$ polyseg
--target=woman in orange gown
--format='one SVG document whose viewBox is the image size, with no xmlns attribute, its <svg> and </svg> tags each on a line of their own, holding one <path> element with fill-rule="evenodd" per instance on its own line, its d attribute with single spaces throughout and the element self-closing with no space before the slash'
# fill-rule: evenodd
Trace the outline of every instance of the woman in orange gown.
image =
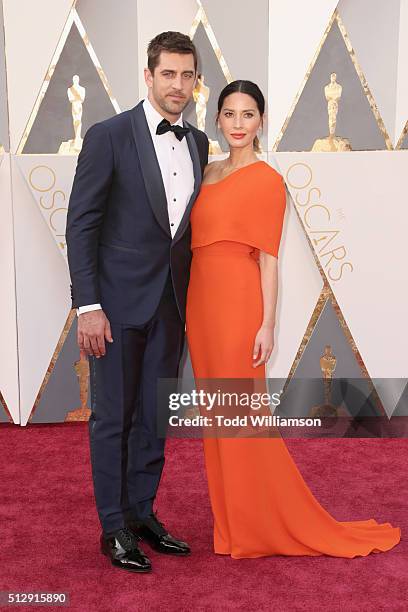
<svg viewBox="0 0 408 612">
<path fill-rule="evenodd" d="M 218 106 L 218 124 L 230 147 L 230 158 L 209 164 L 205 173 L 202 188 L 191 214 L 193 254 L 188 292 L 186 331 L 195 379 L 265 379 L 265 365 L 273 348 L 273 333 L 277 295 L 277 262 L 286 202 L 285 186 L 281 175 L 265 162 L 257 160 L 255 152 L 257 130 L 262 124 L 265 102 L 259 88 L 250 81 L 235 81 L 227 86 L 220 95 Z M 391 549 L 400 541 L 400 529 L 388 523 L 378 524 L 374 519 L 355 521 L 337 521 L 318 502 L 304 481 L 279 434 L 275 437 L 204 437 L 205 460 L 211 505 L 214 517 L 214 549 L 216 553 L 229 555 L 234 558 L 250 558 L 273 555 L 326 555 L 351 558 Z"/>
</svg>

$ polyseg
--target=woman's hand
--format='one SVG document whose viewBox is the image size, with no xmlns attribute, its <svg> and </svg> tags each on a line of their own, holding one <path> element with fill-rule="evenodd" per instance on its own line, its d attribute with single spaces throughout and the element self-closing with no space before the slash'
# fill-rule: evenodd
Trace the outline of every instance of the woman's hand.
<svg viewBox="0 0 408 612">
<path fill-rule="evenodd" d="M 253 354 L 253 367 L 256 367 L 262 364 L 267 362 L 272 352 L 274 345 L 274 326 L 262 325 L 257 334 L 255 340 Z M 259 354 L 260 353 L 259 359 L 255 361 Z"/>
</svg>

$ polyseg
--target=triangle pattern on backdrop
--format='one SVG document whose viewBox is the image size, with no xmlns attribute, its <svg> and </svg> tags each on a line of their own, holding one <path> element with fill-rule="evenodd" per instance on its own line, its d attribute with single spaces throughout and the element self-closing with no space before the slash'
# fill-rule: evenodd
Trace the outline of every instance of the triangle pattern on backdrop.
<svg viewBox="0 0 408 612">
<path fill-rule="evenodd" d="M 393 146 L 394 146 L 403 126 L 400 122 L 398 108 L 403 101 L 398 95 L 399 69 L 401 63 L 397 60 L 405 54 L 399 48 L 402 30 L 401 29 L 404 18 L 400 12 L 400 0 L 386 3 L 369 0 L 360 0 L 354 3 L 347 0 L 340 0 L 337 6 L 337 10 L 346 34 L 346 40 L 363 71 L 370 91 L 380 112 Z"/>
<path fill-rule="evenodd" d="M 396 149 L 408 149 L 408 120 L 406 124 L 400 137 L 396 146 Z"/>
<path fill-rule="evenodd" d="M 54 354 L 47 372 L 47 379 L 43 384 L 36 399 L 33 409 L 29 418 L 29 423 L 63 422 L 68 420 L 67 415 L 81 408 L 80 395 L 80 380 L 78 368 L 79 350 L 77 343 L 77 318 L 71 312 L 58 347 Z M 86 402 L 86 406 L 90 408 L 89 378 L 88 379 L 88 392 Z"/>
<path fill-rule="evenodd" d="M 9 412 L 6 404 L 1 392 L 0 393 L 0 422 L 8 422 L 13 423 L 13 420 Z"/>
<path fill-rule="evenodd" d="M 6 60 L 10 145 L 10 152 L 16 153 L 29 118 L 32 112 L 50 62 L 63 30 L 72 9 L 73 0 L 41 0 L 41 2 L 22 2 L 10 0 L 3 0 L 3 13 L 6 44 L 5 49 Z"/>
<path fill-rule="evenodd" d="M 335 134 L 338 138 L 348 141 L 352 150 L 374 150 L 393 149 L 392 144 L 354 52 L 338 13 L 335 11 L 332 17 L 309 69 L 273 148 L 274 151 L 311 151 L 317 140 L 324 139 L 329 135 L 328 101 L 325 94 L 325 88 L 330 82 L 332 73 L 336 74 L 336 81 L 342 88 L 340 98 L 329 104 L 333 107 L 337 103 Z"/>
<path fill-rule="evenodd" d="M 70 14 L 33 110 L 18 148 L 18 153 L 33 154 L 68 153 L 66 143 L 74 138 L 74 120 L 83 122 L 81 132 L 77 137 L 83 137 L 87 129 L 95 123 L 120 112 L 119 106 L 113 95 L 106 77 L 76 11 L 73 8 Z M 67 94 L 70 87 L 74 102 L 70 101 Z M 79 77 L 78 83 L 74 85 L 74 78 Z M 72 153 L 78 154 L 78 149 Z"/>
<path fill-rule="evenodd" d="M 283 400 L 278 410 L 279 414 L 296 417 L 313 416 L 316 407 L 329 403 L 335 409 L 338 416 L 378 416 L 384 412 L 373 385 L 361 366 L 361 357 L 352 345 L 348 337 L 348 331 L 339 317 L 330 298 L 330 288 L 322 293 L 321 305 L 317 310 L 317 316 L 313 315 L 307 331 L 300 356 L 296 360 L 296 369 L 286 384 Z M 331 371 L 332 381 L 330 391 L 325 382 L 325 371 L 327 376 Z"/>
</svg>

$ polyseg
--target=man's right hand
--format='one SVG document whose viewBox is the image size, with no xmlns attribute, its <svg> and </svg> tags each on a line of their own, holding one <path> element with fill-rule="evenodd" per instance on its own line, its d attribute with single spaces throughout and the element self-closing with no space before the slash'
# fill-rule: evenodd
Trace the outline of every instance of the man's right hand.
<svg viewBox="0 0 408 612">
<path fill-rule="evenodd" d="M 110 323 L 102 309 L 81 313 L 78 317 L 78 330 L 77 339 L 81 357 L 88 355 L 98 358 L 105 355 L 106 351 L 105 346 L 105 339 L 110 342 L 113 342 Z"/>
</svg>

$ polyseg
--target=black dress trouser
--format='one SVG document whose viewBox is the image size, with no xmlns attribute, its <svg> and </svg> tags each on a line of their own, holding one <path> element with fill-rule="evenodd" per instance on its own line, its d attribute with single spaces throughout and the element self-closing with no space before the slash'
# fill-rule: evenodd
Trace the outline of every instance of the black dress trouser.
<svg viewBox="0 0 408 612">
<path fill-rule="evenodd" d="M 127 519 L 143 519 L 153 511 L 153 504 L 163 469 L 165 439 L 157 437 L 157 378 L 176 378 L 184 340 L 184 325 L 179 314 L 169 273 L 166 285 L 156 312 L 147 323 L 137 326 L 111 322 L 113 344 L 105 341 L 106 353 L 102 358 L 89 356 L 91 401 L 91 415 L 89 421 L 90 450 L 95 499 L 100 522 L 103 530 L 108 533 L 125 526 Z"/>
</svg>

